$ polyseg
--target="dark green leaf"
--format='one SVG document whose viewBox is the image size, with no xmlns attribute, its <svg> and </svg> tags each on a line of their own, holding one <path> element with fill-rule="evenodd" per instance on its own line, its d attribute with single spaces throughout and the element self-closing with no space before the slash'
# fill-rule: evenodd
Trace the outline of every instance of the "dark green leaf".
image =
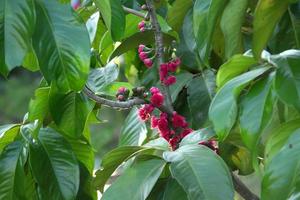
<svg viewBox="0 0 300 200">
<path fill-rule="evenodd" d="M 263 130 L 272 118 L 274 103 L 275 105 L 275 96 L 272 90 L 272 86 L 273 82 L 274 74 L 271 74 L 268 78 L 260 80 L 254 85 L 241 101 L 240 108 L 240 114 L 239 118 L 241 131 L 241 136 L 245 144 L 250 150 L 254 150 L 257 146 L 258 139 Z"/>
<path fill-rule="evenodd" d="M 163 160 L 159 159 L 149 159 L 151 160 L 143 161 L 139 162 L 126 170 L 104 193 L 102 199 L 105 200 L 117 200 L 121 199 L 126 200 L 138 200 L 145 199 L 150 193 L 155 184 L 163 170 L 166 164 Z"/>
<path fill-rule="evenodd" d="M 52 81 L 55 82 L 59 89 L 65 92 L 69 90 L 73 90 L 78 91 L 82 89 L 86 81 L 89 69 L 90 55 L 90 42 L 87 30 L 84 24 L 78 22 L 76 17 L 69 5 L 64 5 L 60 4 L 56 1 L 40 0 L 36 2 L 37 17 L 37 22 L 36 26 L 37 28 L 33 37 L 33 45 L 39 61 L 40 68 L 44 76 L 48 83 Z"/>
<path fill-rule="evenodd" d="M 222 159 L 211 150 L 201 145 L 185 145 L 173 152 L 165 152 L 164 157 L 168 162 L 171 162 L 170 166 L 170 170 L 172 175 L 184 189 L 188 195 L 189 199 L 222 200 L 227 199 L 233 199 L 234 195 L 234 191 L 233 184 L 231 179 L 231 175 L 226 165 Z"/>
<path fill-rule="evenodd" d="M 186 193 L 182 187 L 175 179 L 171 178 L 170 178 L 167 183 L 161 200 L 172 200 L 177 199 L 184 200 L 188 200 L 187 194 Z"/>
<path fill-rule="evenodd" d="M 300 129 L 297 129 L 289 138 L 284 145 L 277 154 L 273 157 L 271 161 L 266 164 L 265 168 L 265 172 L 262 184 L 262 200 L 277 199 L 275 200 L 298 199 L 299 195 L 300 188 L 299 184 L 300 180 L 299 176 L 300 166 L 299 152 L 300 150 Z"/>
<path fill-rule="evenodd" d="M 132 157 L 132 155 L 144 150 L 144 148 L 143 147 L 135 146 L 124 146 L 115 149 L 108 153 L 103 157 L 101 165 L 103 169 L 98 170 L 96 173 L 96 177 L 94 180 L 94 185 L 102 192 L 103 192 L 104 186 L 107 181 L 111 175 L 117 168 L 120 165 L 125 161 L 131 157 Z"/>
<path fill-rule="evenodd" d="M 190 82 L 187 88 L 188 97 L 187 98 L 190 111 L 192 115 L 192 126 L 195 130 L 203 126 L 208 120 L 208 109 L 212 99 L 214 95 L 215 85 L 215 76 L 213 72 L 209 70 L 205 70 L 201 75 L 194 78 Z"/>
<path fill-rule="evenodd" d="M 176 76 L 176 84 L 170 86 L 170 91 L 172 100 L 174 103 L 178 95 L 185 86 L 189 84 L 188 83 L 192 80 L 193 76 L 191 73 L 182 73 Z"/>
<path fill-rule="evenodd" d="M 12 142 L 18 134 L 19 133 L 20 125 L 18 124 L 10 124 L 6 125 L 0 126 L 0 155 L 5 146 Z"/>
<path fill-rule="evenodd" d="M 207 63 L 208 57 L 210 54 L 212 37 L 217 23 L 218 18 L 223 11 L 224 8 L 227 2 L 227 0 L 196 0 L 194 5 L 193 14 L 193 20 L 194 34 L 196 38 L 197 46 L 199 53 L 200 58 L 206 63 Z"/>
<path fill-rule="evenodd" d="M 82 93 L 70 92 L 67 94 L 60 93 L 55 86 L 52 85 L 51 88 L 49 98 L 49 108 L 52 116 L 59 129 L 63 131 L 67 135 L 73 138 L 77 138 L 81 136 L 90 113 L 93 109 L 95 103 L 91 101 Z"/>
<path fill-rule="evenodd" d="M 95 69 L 91 71 L 88 80 L 87 85 L 93 92 L 97 93 L 101 93 L 104 89 L 104 88 L 110 84 L 118 78 L 119 71 L 118 66 L 114 61 L 110 61 L 105 67 Z"/>
<path fill-rule="evenodd" d="M 22 167 L 19 158 L 22 152 L 23 146 L 22 142 L 18 141 L 17 141 L 8 145 L 3 152 L 0 157 L 0 199 L 7 200 L 24 199 L 24 185 L 22 184 L 24 180 L 22 176 Z"/>
<path fill-rule="evenodd" d="M 264 49 L 269 39 L 272 34 L 277 23 L 280 19 L 286 10 L 287 10 L 289 2 L 286 0 L 287 1 L 277 0 L 259 0 L 255 11 L 253 25 L 253 36 L 252 47 L 255 58 L 259 59 L 261 55 L 262 50 Z"/>
<path fill-rule="evenodd" d="M 298 66 L 299 66 L 300 62 L 300 51 L 298 50 L 288 50 L 278 55 L 272 56 L 271 59 L 278 67 L 276 74 L 274 86 L 279 98 L 289 105 L 291 105 L 298 109 L 298 112 L 300 109 L 300 79 L 297 77 L 300 77 L 300 70 Z"/>
<path fill-rule="evenodd" d="M 37 119 L 41 121 L 45 118 L 48 113 L 49 107 L 49 95 L 50 87 L 41 87 L 43 88 L 39 88 L 35 91 L 35 95 L 34 99 L 31 100 L 29 106 L 29 115 L 28 117 L 30 121 L 35 121 L 33 120 Z"/>
<path fill-rule="evenodd" d="M 138 109 L 134 107 L 129 114 L 124 122 L 121 130 L 120 139 L 119 145 L 122 146 L 131 145 L 129 146 L 141 145 L 146 138 L 147 136 L 147 129 L 145 123 L 139 118 L 138 113 Z"/>
<path fill-rule="evenodd" d="M 213 122 L 214 128 L 218 137 L 220 141 L 223 141 L 228 135 L 231 129 L 235 123 L 238 111 L 237 103 L 236 101 L 240 94 L 243 89 L 253 80 L 264 73 L 270 69 L 266 67 L 261 68 L 247 72 L 231 80 L 220 89 L 214 98 L 210 106 L 209 111 L 209 119 Z"/>
<path fill-rule="evenodd" d="M 109 30 L 112 37 L 114 41 L 119 41 L 123 36 L 125 29 L 125 22 L 126 24 L 125 18 L 125 14 L 123 10 L 121 2 L 118 0 L 94 0 L 94 2 L 97 7 L 100 11 L 101 15 L 103 18 L 106 25 Z"/>
<path fill-rule="evenodd" d="M 245 18 L 245 15 L 248 4 L 248 0 L 230 0 L 225 9 L 222 15 L 221 21 L 220 25 L 225 39 L 225 57 L 228 59 L 232 56 L 239 53 L 242 53 L 244 49 L 243 45 L 243 41 L 241 29 Z"/>
<path fill-rule="evenodd" d="M 242 55 L 236 55 L 232 57 L 232 58 L 222 65 L 218 71 L 216 79 L 216 83 L 219 89 L 220 88 L 226 83 L 233 78 L 248 70 L 251 67 L 256 64 L 256 62 L 254 58 L 250 56 Z"/>
<path fill-rule="evenodd" d="M 215 133 L 212 128 L 208 127 L 210 128 L 205 128 L 194 131 L 186 136 L 187 137 L 184 137 L 180 143 L 180 146 L 195 144 L 199 144 L 199 142 L 204 141 L 206 141 L 215 136 Z"/>
<path fill-rule="evenodd" d="M 300 46 L 300 12 L 299 5 L 300 7 L 300 2 L 295 3 L 297 4 L 292 4 L 289 9 L 289 13 L 292 25 L 293 30 L 294 32 L 296 44 L 296 46 L 299 50 Z"/>
<path fill-rule="evenodd" d="M 179 31 L 181 27 L 187 12 L 192 6 L 193 5 L 193 1 L 191 0 L 176 0 L 172 5 L 172 7 L 168 10 L 168 14 L 166 19 L 168 23 L 172 28 L 174 30 L 178 32 Z"/>
<path fill-rule="evenodd" d="M 34 1 L 30 0 L 1 0 L 0 5 L 0 74 L 6 76 L 10 70 L 17 66 L 21 66 L 26 55 L 31 46 L 31 39 L 32 33 L 34 29 L 35 23 Z"/>
<path fill-rule="evenodd" d="M 34 144 L 30 146 L 30 164 L 32 168 L 35 178 L 38 183 L 41 190 L 41 194 L 43 199 L 63 199 L 70 200 L 75 199 L 79 186 L 79 168 L 78 163 L 70 145 L 61 135 L 52 129 L 48 128 L 40 129 L 40 131 L 38 139 L 38 143 Z"/>
</svg>

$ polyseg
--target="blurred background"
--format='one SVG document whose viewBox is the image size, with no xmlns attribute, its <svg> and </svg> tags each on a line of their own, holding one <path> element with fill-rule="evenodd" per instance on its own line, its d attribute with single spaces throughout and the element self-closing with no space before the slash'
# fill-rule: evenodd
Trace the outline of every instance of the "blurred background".
<svg viewBox="0 0 300 200">
<path fill-rule="evenodd" d="M 36 73 L 25 70 L 21 68 L 15 68 L 10 74 L 7 79 L 0 76 L 0 126 L 6 124 L 17 123 L 22 122 L 24 116 L 28 110 L 28 106 L 31 98 L 33 97 L 35 89 L 37 88 L 40 82 L 41 78 L 40 73 Z M 102 123 L 93 125 L 90 126 L 92 141 L 92 145 L 95 151 L 96 155 L 96 159 L 95 168 L 99 168 L 101 157 L 106 153 L 118 145 L 118 138 L 121 126 L 125 119 L 127 112 L 125 111 L 117 111 L 106 107 L 102 107 L 101 116 L 97 116 L 101 119 Z"/>
</svg>

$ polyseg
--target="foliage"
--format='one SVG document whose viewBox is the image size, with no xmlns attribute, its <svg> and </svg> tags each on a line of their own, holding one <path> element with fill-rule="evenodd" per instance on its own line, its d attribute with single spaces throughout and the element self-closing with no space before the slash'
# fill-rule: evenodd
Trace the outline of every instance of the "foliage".
<svg viewBox="0 0 300 200">
<path fill-rule="evenodd" d="M 300 94 L 300 2 L 296 0 L 239 0 L 162 0 L 153 2 L 149 0 L 98 0 L 72 1 L 70 6 L 69 1 L 47 0 L 1 0 L 0 5 L 0 73 L 5 77 L 16 67 L 21 66 L 31 71 L 39 71 L 43 77 L 28 106 L 28 112 L 19 123 L 0 126 L 0 199 L 10 200 L 21 199 L 97 199 L 97 189 L 103 194 L 102 199 L 131 199 L 135 200 L 150 199 L 206 199 L 211 200 L 234 199 L 235 191 L 246 199 L 257 199 L 256 195 L 264 199 L 299 199 L 299 186 Z M 91 124 L 99 122 L 98 117 L 101 106 L 109 106 L 117 109 L 132 108 L 121 129 L 119 146 L 105 155 L 99 169 L 94 173 L 94 152 L 89 128 Z M 234 171 L 240 175 L 260 174 L 261 194 L 254 194 L 237 181 Z M 168 133 L 162 131 L 153 118 L 152 124 L 145 122 L 151 116 L 158 116 L 161 112 L 160 119 L 165 118 Z M 170 68 L 163 72 L 163 66 Z"/>
</svg>

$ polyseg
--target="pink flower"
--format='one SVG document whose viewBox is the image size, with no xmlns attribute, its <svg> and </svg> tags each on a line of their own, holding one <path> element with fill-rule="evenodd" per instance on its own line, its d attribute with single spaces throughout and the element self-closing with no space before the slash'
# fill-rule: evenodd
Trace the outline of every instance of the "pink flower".
<svg viewBox="0 0 300 200">
<path fill-rule="evenodd" d="M 156 87 L 152 87 L 151 86 L 150 91 L 152 95 L 156 93 L 160 93 L 160 90 Z"/>
<path fill-rule="evenodd" d="M 181 63 L 181 62 L 180 58 L 176 58 L 174 62 L 178 67 Z"/>
<path fill-rule="evenodd" d="M 188 124 L 187 123 L 184 117 L 178 114 L 176 113 L 178 112 L 173 112 L 172 120 L 172 124 L 174 128 L 179 128 L 177 127 L 186 128 Z"/>
<path fill-rule="evenodd" d="M 159 119 L 157 117 L 153 116 L 151 118 L 151 128 L 153 129 L 157 127 L 159 122 Z"/>
<path fill-rule="evenodd" d="M 181 138 L 178 136 L 174 136 L 173 138 L 169 140 L 169 144 L 170 144 L 173 150 L 175 150 L 177 147 L 178 143 L 179 143 Z"/>
<path fill-rule="evenodd" d="M 140 53 L 144 51 L 145 45 L 141 44 L 140 44 L 138 48 L 138 52 Z"/>
<path fill-rule="evenodd" d="M 178 65 L 174 62 L 173 63 L 172 61 L 168 63 L 168 71 L 175 72 L 177 69 Z"/>
<path fill-rule="evenodd" d="M 71 0 L 71 5 L 74 10 L 77 10 L 80 6 L 80 0 Z"/>
<path fill-rule="evenodd" d="M 167 77 L 168 73 L 168 64 L 164 63 L 160 65 L 159 73 L 160 77 L 160 80 L 163 81 L 165 81 L 163 80 Z"/>
<path fill-rule="evenodd" d="M 145 27 L 145 21 L 142 21 L 138 23 L 138 28 L 141 29 Z"/>
<path fill-rule="evenodd" d="M 167 114 L 163 113 L 160 115 L 160 117 L 158 121 L 158 126 L 157 126 L 161 134 L 166 134 L 164 133 L 169 132 L 169 128 L 168 123 Z"/>
<path fill-rule="evenodd" d="M 124 95 L 118 95 L 117 98 L 119 101 L 124 101 L 125 99 Z"/>
<path fill-rule="evenodd" d="M 176 83 L 176 77 L 172 75 L 168 77 L 164 80 L 163 79 L 163 83 L 167 86 L 171 85 L 175 83 Z"/>
<path fill-rule="evenodd" d="M 193 129 L 189 128 L 185 128 L 187 129 L 184 129 L 182 133 L 180 135 L 181 138 L 183 138 L 192 132 L 193 132 Z"/>
<path fill-rule="evenodd" d="M 120 87 L 117 92 L 120 93 L 125 93 L 127 89 L 124 87 Z"/>
<path fill-rule="evenodd" d="M 154 108 L 155 107 L 149 104 L 147 104 L 143 105 L 138 111 L 138 114 L 141 120 L 145 121 L 148 120 L 151 115 L 152 111 L 153 113 Z"/>
<path fill-rule="evenodd" d="M 144 32 L 145 31 L 145 27 L 143 27 L 139 29 L 141 30 L 139 31 Z"/>
<path fill-rule="evenodd" d="M 139 54 L 139 58 L 143 61 L 148 58 L 148 54 L 144 52 L 140 52 Z"/>
<path fill-rule="evenodd" d="M 164 96 L 160 93 L 154 93 L 150 99 L 150 101 L 155 107 L 159 107 L 163 105 L 164 100 Z"/>
<path fill-rule="evenodd" d="M 144 58 L 144 63 L 149 69 L 153 64 L 153 63 L 151 59 L 149 58 L 145 59 Z"/>
</svg>

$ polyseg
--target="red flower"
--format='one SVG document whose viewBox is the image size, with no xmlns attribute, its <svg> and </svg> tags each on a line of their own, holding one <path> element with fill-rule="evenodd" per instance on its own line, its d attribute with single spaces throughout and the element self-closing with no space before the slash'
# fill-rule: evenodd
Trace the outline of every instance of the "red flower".
<svg viewBox="0 0 300 200">
<path fill-rule="evenodd" d="M 145 21 L 141 21 L 140 23 L 139 21 L 138 28 L 141 29 L 145 27 Z"/>
<path fill-rule="evenodd" d="M 151 128 L 153 129 L 157 127 L 159 122 L 159 119 L 157 117 L 153 116 L 151 118 Z"/>
<path fill-rule="evenodd" d="M 172 120 L 172 124 L 174 127 L 175 128 L 181 127 L 182 128 L 186 128 L 188 124 L 187 123 L 184 117 L 178 114 L 176 113 L 178 112 L 173 112 Z"/>
<path fill-rule="evenodd" d="M 153 113 L 154 107 L 150 104 L 146 104 L 144 105 L 138 110 L 138 114 L 141 119 L 141 120 L 145 121 L 148 120 L 151 115 L 152 111 Z"/>
<path fill-rule="evenodd" d="M 144 59 L 144 63 L 147 67 L 151 67 L 153 64 L 152 60 L 148 58 L 146 59 Z"/>
<path fill-rule="evenodd" d="M 160 65 L 159 76 L 160 74 L 160 80 L 163 81 L 164 81 L 168 74 L 168 64 L 164 63 Z"/>
<path fill-rule="evenodd" d="M 172 62 L 172 61 L 168 63 L 168 70 L 172 72 L 175 72 L 177 69 L 178 65 L 174 62 Z"/>
<path fill-rule="evenodd" d="M 207 141 L 203 141 L 198 143 L 201 145 L 202 145 L 206 146 L 211 149 L 218 154 L 219 152 L 218 146 L 216 141 L 214 140 L 211 140 Z"/>
<path fill-rule="evenodd" d="M 169 140 L 169 144 L 170 144 L 173 150 L 175 150 L 177 147 L 178 143 L 179 143 L 181 138 L 178 136 L 177 136 L 173 137 L 173 138 Z"/>
<path fill-rule="evenodd" d="M 180 58 L 176 58 L 174 62 L 178 67 L 181 63 L 181 62 Z"/>
<path fill-rule="evenodd" d="M 150 91 L 152 95 L 156 93 L 160 93 L 160 90 L 156 87 L 152 87 L 151 86 Z"/>
<path fill-rule="evenodd" d="M 168 86 L 173 84 L 176 83 L 176 77 L 172 75 L 168 77 L 163 81 L 164 84 Z"/>
<path fill-rule="evenodd" d="M 160 93 L 154 93 L 150 99 L 150 101 L 155 107 L 159 107 L 163 105 L 164 100 L 164 96 Z"/>
<path fill-rule="evenodd" d="M 148 58 L 148 54 L 144 52 L 140 52 L 139 54 L 139 58 L 143 61 Z"/>
<path fill-rule="evenodd" d="M 119 90 L 116 92 L 121 93 L 125 93 L 127 89 L 125 87 L 121 87 L 117 89 Z"/>
<path fill-rule="evenodd" d="M 158 121 L 158 128 L 161 133 L 165 133 L 169 131 L 169 129 L 167 115 L 166 113 L 161 113 L 160 117 Z"/>
<path fill-rule="evenodd" d="M 183 138 L 192 132 L 193 132 L 193 129 L 189 128 L 185 128 L 187 129 L 184 129 L 182 133 L 180 134 L 181 138 Z"/>
<path fill-rule="evenodd" d="M 141 44 L 140 43 L 138 50 L 139 53 L 143 52 L 145 47 L 145 45 Z"/>
</svg>

